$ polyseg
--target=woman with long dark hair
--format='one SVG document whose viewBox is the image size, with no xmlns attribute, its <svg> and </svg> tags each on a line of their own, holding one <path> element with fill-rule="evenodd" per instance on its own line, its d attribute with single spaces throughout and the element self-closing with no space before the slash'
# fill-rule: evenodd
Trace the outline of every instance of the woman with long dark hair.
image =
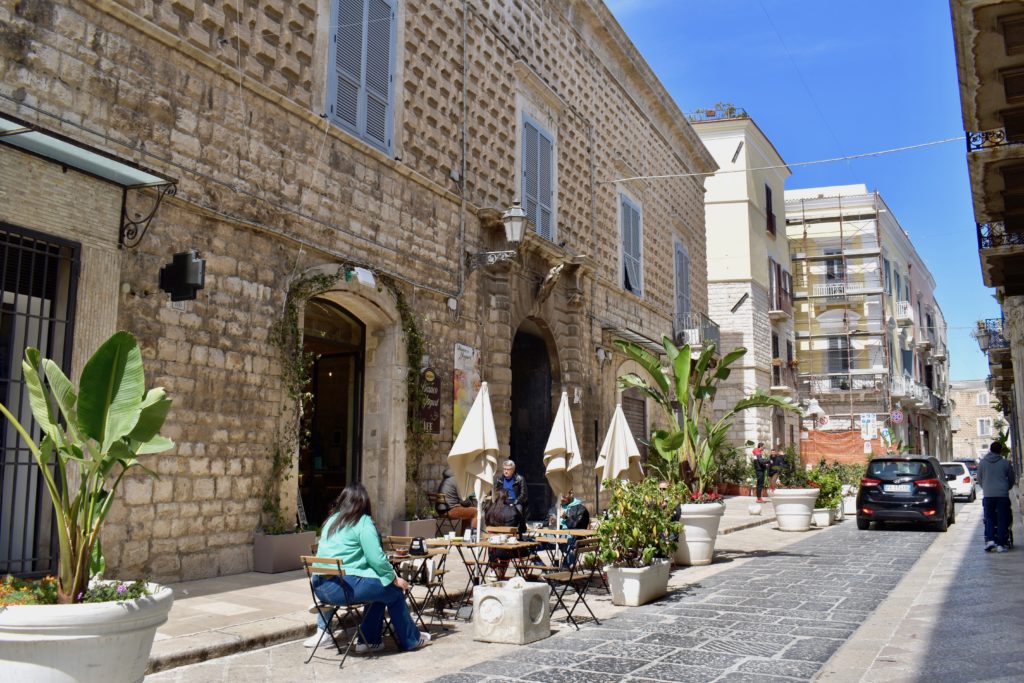
<svg viewBox="0 0 1024 683">
<path fill-rule="evenodd" d="M 384 608 L 388 610 L 392 627 L 401 649 L 407 651 L 422 647 L 430 641 L 430 634 L 419 632 L 410 616 L 404 595 L 410 584 L 396 574 L 382 548 L 379 535 L 371 517 L 371 506 L 368 493 L 362 484 L 356 483 L 346 487 L 332 504 L 321 534 L 317 555 L 321 557 L 341 558 L 344 577 L 313 575 L 313 587 L 320 600 L 331 604 L 371 603 L 364 611 L 361 633 L 365 641 L 356 643 L 356 653 L 374 652 L 383 649 L 383 628 Z M 326 627 L 322 617 L 318 617 L 318 632 L 305 641 L 306 647 L 315 647 Z"/>
</svg>

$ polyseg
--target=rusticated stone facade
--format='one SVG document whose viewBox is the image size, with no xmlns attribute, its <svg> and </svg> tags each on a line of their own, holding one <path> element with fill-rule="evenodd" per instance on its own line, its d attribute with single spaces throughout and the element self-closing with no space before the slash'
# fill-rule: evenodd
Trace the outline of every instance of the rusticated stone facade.
<svg viewBox="0 0 1024 683">
<path fill-rule="evenodd" d="M 129 478 L 103 537 L 111 573 L 177 581 L 249 570 L 271 454 L 290 406 L 270 328 L 283 317 L 289 284 L 312 273 L 336 273 L 341 266 L 369 269 L 375 278 L 341 278 L 319 298 L 336 303 L 364 324 L 361 478 L 371 492 L 379 525 L 401 517 L 417 491 L 435 489 L 452 439 L 454 347 L 457 342 L 480 350 L 482 379 L 488 380 L 504 458 L 517 447 L 512 408 L 516 333 L 523 330 L 544 343 L 551 368 L 543 384 L 553 411 L 562 387 L 569 393 L 584 456 L 577 489 L 591 493 L 595 430 L 603 431 L 614 408 L 614 374 L 624 360 L 600 361 L 597 352 L 628 331 L 654 340 L 671 333 L 675 293 L 671 244 L 680 239 L 690 251 L 692 310 L 707 313 L 703 189 L 699 178 L 611 183 L 621 177 L 707 172 L 714 164 L 684 118 L 603 4 L 596 0 L 396 2 L 391 137 L 386 153 L 325 119 L 332 0 L 25 0 L 0 5 L 0 112 L 177 180 L 177 195 L 166 198 L 137 248 L 118 247 L 120 188 L 22 152 L 0 147 L 0 219 L 4 230 L 29 230 L 81 243 L 74 340 L 75 373 L 96 343 L 118 327 L 135 332 L 143 346 L 149 383 L 165 386 L 175 401 L 165 432 L 177 443 L 173 451 L 146 459 L 160 479 Z M 506 248 L 493 219 L 521 195 L 523 115 L 542 123 L 554 139 L 554 225 L 550 241 L 531 233 L 511 265 L 469 269 L 466 254 Z M 416 472 L 407 473 L 406 351 L 400 311 L 385 278 L 403 293 L 424 340 L 429 363 L 441 377 L 441 428 Z M 196 248 L 206 260 L 206 283 L 196 300 L 174 308 L 157 286 L 157 273 L 173 253 Z M 643 207 L 643 297 L 623 291 L 619 190 Z M 128 191 L 127 212 L 145 214 L 153 204 L 153 191 Z M 286 487 L 286 505 L 295 505 L 294 476 Z"/>
</svg>

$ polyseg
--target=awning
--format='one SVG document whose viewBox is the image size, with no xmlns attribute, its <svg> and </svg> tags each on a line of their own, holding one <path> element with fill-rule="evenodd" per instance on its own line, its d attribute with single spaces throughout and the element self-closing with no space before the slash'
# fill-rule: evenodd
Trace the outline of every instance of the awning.
<svg viewBox="0 0 1024 683">
<path fill-rule="evenodd" d="M 43 129 L 5 114 L 0 114 L 0 143 L 13 147 L 129 189 L 158 186 L 176 183 L 172 179 L 100 151 L 91 149 L 66 137 Z"/>
<path fill-rule="evenodd" d="M 662 355 L 666 352 L 661 343 L 650 338 L 635 331 L 619 327 L 610 323 L 602 323 L 602 331 L 612 337 L 635 343 L 640 346 L 655 354 Z"/>
<path fill-rule="evenodd" d="M 167 176 L 122 159 L 31 123 L 23 121 L 5 113 L 0 113 L 0 143 L 121 187 L 124 193 L 132 189 L 155 188 L 157 192 L 156 202 L 146 216 L 137 215 L 134 219 L 128 217 L 125 202 L 122 202 L 122 214 L 119 239 L 124 246 L 135 246 L 142 237 L 166 193 L 175 194 L 177 181 Z"/>
</svg>

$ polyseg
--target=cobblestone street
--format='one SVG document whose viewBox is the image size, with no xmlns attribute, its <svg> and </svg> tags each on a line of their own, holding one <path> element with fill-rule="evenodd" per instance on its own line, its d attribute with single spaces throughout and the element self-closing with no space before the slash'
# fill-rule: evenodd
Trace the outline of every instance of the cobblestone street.
<svg viewBox="0 0 1024 683">
<path fill-rule="evenodd" d="M 619 616 L 560 637 L 547 639 L 492 661 L 479 663 L 461 672 L 437 677 L 434 683 L 469 683 L 519 680 L 546 683 L 636 681 L 758 681 L 809 680 L 882 601 L 936 538 L 934 531 L 905 528 L 867 533 L 858 531 L 853 523 L 845 523 L 824 533 L 816 533 L 795 544 L 697 583 L 652 605 L 631 609 Z"/>
</svg>

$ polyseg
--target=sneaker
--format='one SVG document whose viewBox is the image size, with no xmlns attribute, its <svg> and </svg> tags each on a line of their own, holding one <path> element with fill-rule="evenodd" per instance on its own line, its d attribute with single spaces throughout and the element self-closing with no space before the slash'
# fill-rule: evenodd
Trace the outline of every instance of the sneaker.
<svg viewBox="0 0 1024 683">
<path fill-rule="evenodd" d="M 762 504 L 766 501 L 762 498 L 757 498 L 756 501 L 758 503 Z"/>
<path fill-rule="evenodd" d="M 986 541 L 984 548 L 985 552 L 990 552 L 996 549 L 996 543 L 991 540 Z"/>
<path fill-rule="evenodd" d="M 314 634 L 309 637 L 303 642 L 303 646 L 307 648 L 315 648 L 321 641 L 321 639 L 329 638 L 324 630 L 318 628 Z"/>
<path fill-rule="evenodd" d="M 311 614 L 318 614 L 319 612 L 317 605 L 314 603 L 307 608 L 307 611 Z"/>
<path fill-rule="evenodd" d="M 431 642 L 431 634 L 424 632 L 420 632 L 420 637 L 418 643 L 409 651 L 420 649 L 424 647 Z"/>
<path fill-rule="evenodd" d="M 1008 552 L 1010 550 L 1007 546 L 997 545 L 995 548 L 995 552 L 1000 553 Z"/>
<path fill-rule="evenodd" d="M 357 654 L 361 654 L 378 652 L 384 649 L 384 643 L 382 642 L 374 644 L 370 644 L 359 642 L 355 643 L 355 651 Z"/>
</svg>

